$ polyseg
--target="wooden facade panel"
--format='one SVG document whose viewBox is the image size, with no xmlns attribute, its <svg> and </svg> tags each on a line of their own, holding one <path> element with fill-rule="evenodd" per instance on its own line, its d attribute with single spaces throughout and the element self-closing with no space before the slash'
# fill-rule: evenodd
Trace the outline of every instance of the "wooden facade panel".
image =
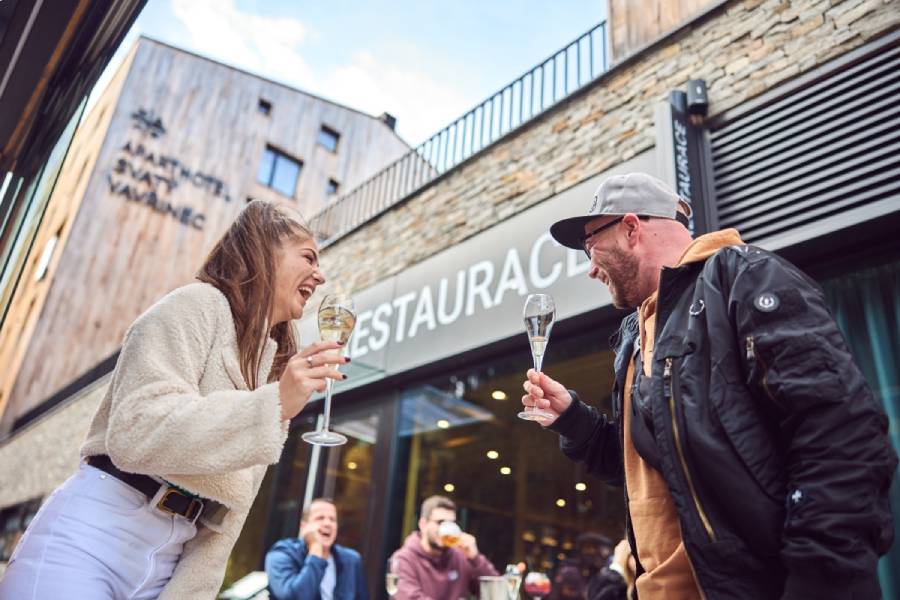
<svg viewBox="0 0 900 600">
<path fill-rule="evenodd" d="M 610 47 L 612 63 L 618 62 L 695 17 L 720 0 L 608 0 L 608 22 L 610 26 Z"/>
<path fill-rule="evenodd" d="M 347 188 L 405 153 L 409 148 L 379 119 L 143 38 L 135 51 L 125 84 L 110 111 L 108 127 L 98 127 L 93 139 L 95 160 L 85 169 L 92 174 L 84 192 L 58 190 L 71 199 L 53 198 L 77 212 L 39 319 L 33 318 L 33 334 L 24 336 L 27 347 L 10 394 L 10 408 L 3 419 L 6 426 L 118 349 L 127 327 L 146 308 L 169 291 L 191 281 L 212 246 L 251 196 L 289 202 L 308 214 L 326 202 L 326 180 L 333 178 Z M 304 162 L 293 200 L 256 183 L 259 163 L 268 144 Z M 316 144 L 319 130 L 323 122 L 342 136 L 334 154 Z M 268 117 L 257 110 L 260 97 L 273 104 Z M 83 165 L 71 164 L 66 172 L 76 172 Z M 88 133 L 88 123 L 76 138 Z"/>
</svg>

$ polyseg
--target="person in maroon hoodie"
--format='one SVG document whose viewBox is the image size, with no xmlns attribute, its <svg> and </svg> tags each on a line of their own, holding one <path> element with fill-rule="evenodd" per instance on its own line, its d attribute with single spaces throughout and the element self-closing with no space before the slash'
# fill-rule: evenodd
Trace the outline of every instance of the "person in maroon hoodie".
<svg viewBox="0 0 900 600">
<path fill-rule="evenodd" d="M 479 593 L 479 576 L 498 574 L 494 567 L 478 549 L 474 536 L 463 532 L 456 547 L 446 547 L 441 542 L 437 531 L 443 521 L 456 522 L 456 505 L 449 499 L 442 496 L 432 496 L 423 501 L 418 525 L 419 529 L 408 536 L 401 548 L 392 555 L 390 565 L 392 572 L 398 575 L 399 583 L 393 600 L 457 600 Z"/>
</svg>

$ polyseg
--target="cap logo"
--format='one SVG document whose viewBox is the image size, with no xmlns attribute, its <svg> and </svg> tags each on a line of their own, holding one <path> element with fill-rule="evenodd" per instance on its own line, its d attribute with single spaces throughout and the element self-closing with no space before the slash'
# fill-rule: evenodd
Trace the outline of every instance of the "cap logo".
<svg viewBox="0 0 900 600">
<path fill-rule="evenodd" d="M 592 214 L 597 210 L 597 208 L 599 201 L 599 197 L 595 195 L 589 210 L 589 213 Z"/>
</svg>

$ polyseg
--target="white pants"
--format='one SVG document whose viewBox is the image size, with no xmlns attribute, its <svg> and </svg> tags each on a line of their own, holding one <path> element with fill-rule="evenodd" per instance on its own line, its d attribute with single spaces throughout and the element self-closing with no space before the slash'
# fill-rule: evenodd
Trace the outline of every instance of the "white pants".
<svg viewBox="0 0 900 600">
<path fill-rule="evenodd" d="M 0 600 L 57 600 L 68 598 L 83 600 L 140 600 L 157 598 L 168 581 L 181 555 L 184 543 L 196 535 L 196 525 L 184 517 L 165 513 L 155 507 L 162 491 L 152 500 L 120 480 L 86 464 L 81 464 L 79 471 L 51 494 L 31 522 L 14 551 L 0 585 Z"/>
</svg>

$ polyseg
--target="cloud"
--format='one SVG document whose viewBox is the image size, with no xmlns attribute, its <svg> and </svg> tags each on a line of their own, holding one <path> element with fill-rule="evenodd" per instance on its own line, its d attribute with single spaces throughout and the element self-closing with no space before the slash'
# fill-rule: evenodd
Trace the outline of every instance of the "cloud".
<svg viewBox="0 0 900 600">
<path fill-rule="evenodd" d="M 449 85 L 433 78 L 425 68 L 415 64 L 402 66 L 381 64 L 375 57 L 372 51 L 357 51 L 352 57 L 351 64 L 334 69 L 324 79 L 322 89 L 327 96 L 341 102 L 350 104 L 370 114 L 390 113 L 398 118 L 398 132 L 411 143 L 420 143 L 459 116 L 467 107 L 465 100 L 455 86 Z"/>
<path fill-rule="evenodd" d="M 310 35 L 310 29 L 300 20 L 290 17 L 266 17 L 239 10 L 233 0 L 171 0 L 173 14 L 189 32 L 193 49 L 216 60 L 272 78 L 277 79 L 300 86 L 312 84 L 315 80 L 314 72 L 301 55 L 300 48 Z"/>
<path fill-rule="evenodd" d="M 267 17 L 240 10 L 233 0 L 170 0 L 173 13 L 190 35 L 189 49 L 209 57 L 284 83 L 373 115 L 388 112 L 398 118 L 398 133 L 412 144 L 421 142 L 469 108 L 456 82 L 452 85 L 434 77 L 424 64 L 419 64 L 412 49 L 407 65 L 386 64 L 378 58 L 378 48 L 361 49 L 354 51 L 346 64 L 321 72 L 308 63 L 303 56 L 303 45 L 317 38 L 317 33 L 300 20 L 290 17 Z"/>
</svg>

